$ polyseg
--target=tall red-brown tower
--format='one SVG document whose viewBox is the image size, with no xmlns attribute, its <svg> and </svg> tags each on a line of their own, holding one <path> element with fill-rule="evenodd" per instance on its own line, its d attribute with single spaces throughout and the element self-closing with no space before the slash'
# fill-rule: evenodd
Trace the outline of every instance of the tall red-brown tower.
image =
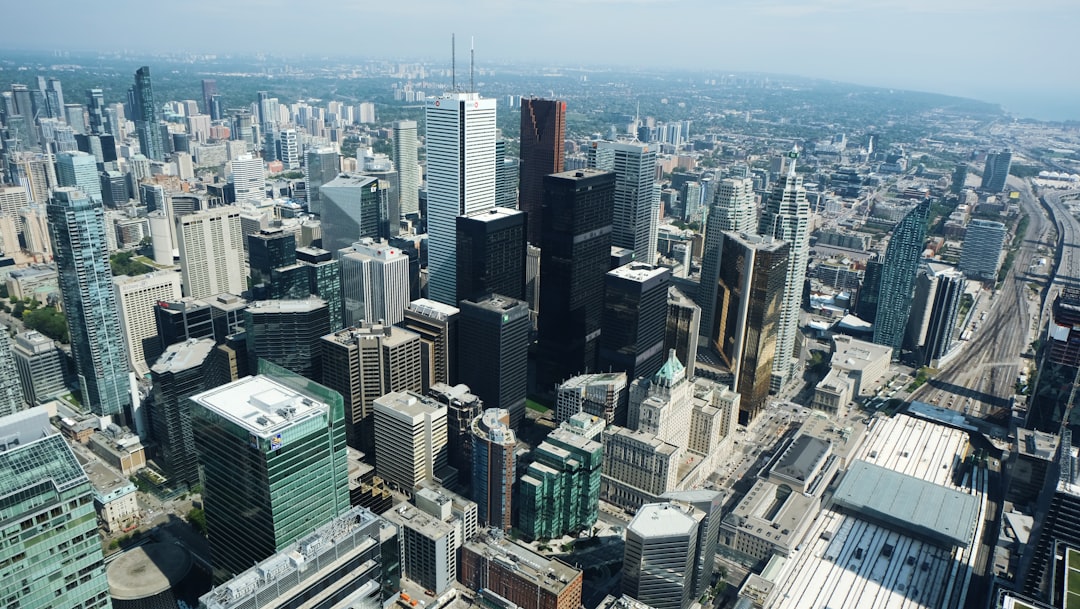
<svg viewBox="0 0 1080 609">
<path fill-rule="evenodd" d="M 536 98 L 522 98 L 521 103 L 519 198 L 519 208 L 527 213 L 527 239 L 529 243 L 541 247 L 542 217 L 542 194 L 544 177 L 550 174 L 562 172 L 564 168 L 564 147 L 566 102 L 559 100 L 551 100 Z"/>
</svg>

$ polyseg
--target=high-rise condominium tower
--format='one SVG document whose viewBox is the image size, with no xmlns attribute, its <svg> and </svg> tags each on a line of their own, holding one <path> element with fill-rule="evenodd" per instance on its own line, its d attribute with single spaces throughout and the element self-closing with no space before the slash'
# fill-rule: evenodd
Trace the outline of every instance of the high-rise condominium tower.
<svg viewBox="0 0 1080 609">
<path fill-rule="evenodd" d="M 659 190 L 655 182 L 656 151 L 648 145 L 637 142 L 616 142 L 598 141 L 592 143 L 588 151 L 588 167 L 613 171 L 616 175 L 612 245 L 633 250 L 635 261 L 651 264 L 656 256 L 659 203 Z"/>
<path fill-rule="evenodd" d="M 795 352 L 803 290 L 809 254 L 809 240 L 811 213 L 802 178 L 795 173 L 795 160 L 798 153 L 793 150 L 789 155 L 788 171 L 785 177 L 778 181 L 770 195 L 759 222 L 759 234 L 787 241 L 790 248 L 783 302 L 779 320 L 771 386 L 772 391 L 777 392 L 793 377 L 798 361 Z"/>
<path fill-rule="evenodd" d="M 206 298 L 223 293 L 241 295 L 246 287 L 243 269 L 244 251 L 241 230 L 239 208 L 227 206 L 176 217 L 175 223 L 180 259 L 184 295 L 196 298 Z"/>
<path fill-rule="evenodd" d="M 428 249 L 429 253 L 429 298 L 454 306 L 458 305 L 456 267 L 456 217 L 490 210 L 495 206 L 495 173 L 496 99 L 482 99 L 477 93 L 452 93 L 427 102 L 426 113 Z"/>
<path fill-rule="evenodd" d="M 55 190 L 47 208 L 50 232 L 59 278 L 60 288 L 71 337 L 72 353 L 82 392 L 82 401 L 97 415 L 118 415 L 130 404 L 127 362 L 107 249 L 105 219 L 102 205 L 91 200 L 82 191 L 72 188 L 60 188 Z"/>
<path fill-rule="evenodd" d="M 155 161 L 165 161 L 165 148 L 159 123 L 159 109 L 155 103 L 149 66 L 143 66 L 135 72 L 135 83 L 131 91 L 132 110 L 142 154 Z"/>
<path fill-rule="evenodd" d="M 895 227 L 890 237 L 881 271 L 877 308 L 874 324 L 873 343 L 893 347 L 893 359 L 899 359 L 905 331 L 911 309 L 914 284 L 925 243 L 926 220 L 931 200 L 927 198 L 911 209 Z"/>
<path fill-rule="evenodd" d="M 392 159 L 399 176 L 400 213 L 403 215 L 419 213 L 419 192 L 421 177 L 417 154 L 417 125 L 415 121 L 407 120 L 393 122 L 393 138 Z"/>
<path fill-rule="evenodd" d="M 528 214 L 527 242 L 541 247 L 542 227 L 543 184 L 545 176 L 564 171 L 564 148 L 566 101 L 535 98 L 521 99 L 520 130 L 519 209 Z"/>
</svg>

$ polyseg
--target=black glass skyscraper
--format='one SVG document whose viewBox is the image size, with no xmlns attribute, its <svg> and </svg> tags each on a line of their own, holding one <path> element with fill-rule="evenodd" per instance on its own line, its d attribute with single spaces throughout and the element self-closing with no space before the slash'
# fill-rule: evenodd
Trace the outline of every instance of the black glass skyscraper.
<svg viewBox="0 0 1080 609">
<path fill-rule="evenodd" d="M 874 343 L 892 347 L 894 360 L 899 358 L 911 307 L 914 284 L 924 248 L 926 221 L 931 199 L 925 199 L 908 212 L 894 229 L 887 247 L 881 274 L 876 315 L 874 322 Z"/>
<path fill-rule="evenodd" d="M 540 286 L 538 332 L 539 359 L 537 373 L 537 390 L 545 394 L 557 383 L 576 375 L 595 371 L 604 298 L 604 277 L 609 269 L 614 202 L 615 176 L 613 172 L 589 169 L 551 174 L 543 179 L 543 200 L 540 265 Z"/>
<path fill-rule="evenodd" d="M 133 116 L 142 154 L 151 160 L 160 161 L 165 161 L 165 147 L 162 136 L 162 131 L 159 126 L 159 110 L 155 103 L 151 81 L 150 70 L 149 66 L 143 66 L 135 72 L 135 84 L 132 91 Z"/>
<path fill-rule="evenodd" d="M 636 262 L 611 270 L 605 275 L 604 308 L 602 316 L 598 367 L 600 371 L 626 371 L 628 379 L 650 377 L 658 371 L 664 362 L 664 345 L 666 326 L 668 288 L 670 281 L 670 270 Z"/>
<path fill-rule="evenodd" d="M 460 216 L 456 219 L 457 241 L 457 295 L 459 299 L 477 298 L 489 293 L 495 293 L 522 301 L 525 296 L 526 237 L 526 214 L 520 211 L 499 207 L 471 216 Z"/>
<path fill-rule="evenodd" d="M 525 302 L 494 294 L 490 294 L 480 298 L 460 301 L 459 342 L 459 381 L 465 384 L 490 408 L 503 408 L 509 411 L 511 426 L 517 430 L 525 416 L 530 320 L 528 307 Z"/>
<path fill-rule="evenodd" d="M 169 480 L 169 486 L 174 489 L 189 488 L 199 483 L 198 463 L 191 424 L 191 404 L 187 398 L 215 386 L 211 379 L 215 377 L 210 370 L 215 344 L 211 337 L 171 345 L 151 368 L 153 388 L 148 404 L 149 416 L 153 435 L 157 448 L 159 461 Z"/>
</svg>

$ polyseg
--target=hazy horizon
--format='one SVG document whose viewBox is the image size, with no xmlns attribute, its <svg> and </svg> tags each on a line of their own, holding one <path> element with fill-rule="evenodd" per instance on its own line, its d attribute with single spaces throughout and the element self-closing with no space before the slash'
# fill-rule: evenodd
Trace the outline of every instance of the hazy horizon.
<svg viewBox="0 0 1080 609">
<path fill-rule="evenodd" d="M 276 0 L 188 1 L 170 10 L 149 11 L 141 1 L 117 0 L 106 10 L 75 10 L 63 0 L 42 0 L 10 7 L 5 14 L 20 26 L 6 30 L 3 46 L 30 51 L 81 51 L 142 53 L 269 54 L 280 56 L 358 56 L 414 58 L 448 56 L 450 32 L 457 32 L 459 61 L 467 56 L 470 37 L 476 41 L 478 64 L 514 61 L 563 65 L 601 65 L 786 74 L 873 86 L 955 95 L 1000 104 L 1015 115 L 1051 120 L 1080 119 L 1079 87 L 1065 66 L 1080 55 L 1080 39 L 1071 32 L 1080 21 L 1080 4 L 1061 0 L 1031 0 L 1024 5 L 1004 0 L 950 0 L 945 7 L 931 0 L 886 0 L 870 4 L 853 0 L 764 0 L 731 0 L 721 5 L 703 0 L 551 0 L 541 3 L 516 0 L 461 0 L 457 2 L 361 3 L 353 5 L 316 0 L 300 4 Z"/>
</svg>

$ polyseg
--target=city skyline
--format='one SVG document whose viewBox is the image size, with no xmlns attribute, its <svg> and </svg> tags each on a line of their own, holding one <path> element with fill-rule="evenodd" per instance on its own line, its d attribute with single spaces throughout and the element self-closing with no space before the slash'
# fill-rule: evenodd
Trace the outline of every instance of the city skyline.
<svg viewBox="0 0 1080 609">
<path fill-rule="evenodd" d="M 248 53 L 315 57 L 354 54 L 369 57 L 413 56 L 450 62 L 450 33 L 457 32 L 459 74 L 467 78 L 469 38 L 476 40 L 478 67 L 489 68 L 497 62 L 536 60 L 534 49 L 553 39 L 590 40 L 586 63 L 574 45 L 556 46 L 543 54 L 543 61 L 556 63 L 679 68 L 800 75 L 874 86 L 936 92 L 987 100 L 1036 118 L 1080 118 L 1067 103 L 1078 87 L 1062 83 L 1059 58 L 1080 56 L 1080 44 L 1068 31 L 1080 18 L 1080 6 L 1057 0 L 1047 0 L 1019 5 L 1003 0 L 977 3 L 969 0 L 942 5 L 925 0 L 868 4 L 842 0 L 818 0 L 814 2 L 725 3 L 723 7 L 698 0 L 600 0 L 575 6 L 575 20 L 567 21 L 547 5 L 507 4 L 483 0 L 447 5 L 428 1 L 399 5 L 356 6 L 317 3 L 301 13 L 290 11 L 288 25 L 298 31 L 320 31 L 318 36 L 277 36 L 273 48 L 258 48 L 266 32 L 282 29 L 281 12 L 290 7 L 283 2 L 221 4 L 195 0 L 187 4 L 192 14 L 208 16 L 204 25 L 185 34 L 190 53 Z M 96 26 L 115 28 L 112 15 L 74 12 L 54 1 L 20 6 L 23 27 L 7 32 L 5 45 L 11 49 L 72 50 L 101 48 Z M 132 10 L 125 10 L 123 1 L 115 10 L 129 19 L 122 46 L 115 52 L 176 53 L 175 45 L 165 45 L 153 23 L 156 16 L 132 4 Z M 681 36 L 664 40 L 664 46 L 629 44 L 616 33 L 633 24 L 669 21 L 683 21 Z M 406 51 L 396 28 L 376 28 L 363 38 L 367 45 L 359 48 L 343 44 L 354 11 L 367 20 L 392 19 L 410 24 L 413 33 Z M 934 45 L 910 45 L 888 52 L 865 52 L 881 45 L 882 27 L 892 31 L 917 31 Z M 238 33 L 232 25 L 240 16 L 250 25 L 251 39 Z M 1006 39 L 1026 41 L 1001 53 L 993 50 Z M 963 70 L 947 57 L 972 59 Z M 526 30 L 505 27 L 510 21 L 530 23 Z M 978 50 L 994 55 L 995 61 L 978 60 Z M 809 32 L 815 33 L 813 45 L 805 42 Z M 1007 75 L 1009 86 L 1001 86 L 1002 75 Z M 329 12 L 341 18 L 324 19 Z M 756 44 L 767 37 L 770 45 Z"/>
</svg>

